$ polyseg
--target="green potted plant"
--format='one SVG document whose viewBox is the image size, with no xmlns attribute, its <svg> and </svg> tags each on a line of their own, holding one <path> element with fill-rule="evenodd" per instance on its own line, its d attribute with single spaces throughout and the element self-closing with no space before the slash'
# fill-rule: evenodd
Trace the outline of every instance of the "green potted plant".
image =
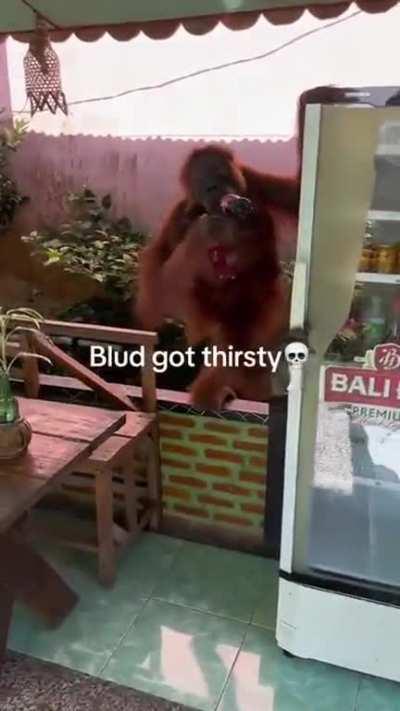
<svg viewBox="0 0 400 711">
<path fill-rule="evenodd" d="M 12 339 L 24 332 L 28 333 L 40 329 L 41 315 L 35 311 L 28 308 L 18 308 L 5 311 L 0 307 L 0 460 L 11 460 L 23 454 L 26 450 L 31 439 L 31 429 L 29 424 L 20 414 L 17 400 L 12 390 L 10 377 L 13 365 L 20 357 L 27 358 L 35 358 L 50 362 L 46 357 L 30 352 L 19 351 L 12 357 L 8 357 L 8 347 Z"/>
</svg>

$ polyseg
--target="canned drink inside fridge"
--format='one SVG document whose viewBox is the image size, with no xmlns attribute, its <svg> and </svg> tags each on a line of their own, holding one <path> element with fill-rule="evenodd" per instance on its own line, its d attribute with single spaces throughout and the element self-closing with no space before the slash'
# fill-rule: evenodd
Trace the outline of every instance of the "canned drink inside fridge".
<svg viewBox="0 0 400 711">
<path fill-rule="evenodd" d="M 363 248 L 360 260 L 359 267 L 359 271 L 364 272 L 371 272 L 376 271 L 376 249 L 368 246 Z"/>
<path fill-rule="evenodd" d="M 385 273 L 387 274 L 396 273 L 397 263 L 397 256 L 396 249 L 391 245 L 379 245 L 377 252 L 377 271 L 380 273 Z"/>
</svg>

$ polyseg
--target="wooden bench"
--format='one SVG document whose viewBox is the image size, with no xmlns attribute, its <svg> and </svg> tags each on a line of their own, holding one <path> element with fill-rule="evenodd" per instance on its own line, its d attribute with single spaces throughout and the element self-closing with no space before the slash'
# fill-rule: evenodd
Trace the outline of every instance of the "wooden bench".
<svg viewBox="0 0 400 711">
<path fill-rule="evenodd" d="M 14 600 L 20 600 L 52 627 L 62 623 L 78 601 L 77 595 L 43 557 L 31 547 L 26 539 L 26 521 L 33 507 L 58 485 L 98 447 L 124 425 L 125 419 L 124 413 L 102 409 L 34 399 L 18 398 L 20 413 L 31 423 L 32 437 L 28 451 L 14 461 L 1 461 L 0 484 L 0 662 L 6 647 Z M 65 422 L 70 424 L 67 432 Z"/>
<path fill-rule="evenodd" d="M 124 407 L 126 421 L 123 427 L 96 449 L 62 487 L 66 488 L 88 490 L 93 491 L 96 511 L 96 536 L 82 539 L 72 531 L 57 536 L 59 541 L 81 549 L 95 551 L 98 557 L 98 576 L 103 585 L 111 586 L 115 581 L 118 551 L 132 541 L 145 526 L 157 531 L 160 525 L 161 507 L 161 483 L 155 378 L 152 362 L 154 348 L 157 338 L 155 333 L 77 323 L 43 321 L 41 334 L 24 333 L 11 347 L 14 351 L 33 351 L 46 356 L 118 407 Z M 128 346 L 143 346 L 145 355 L 144 364 L 141 374 L 142 390 L 142 407 L 139 411 L 120 387 L 108 383 L 52 343 L 43 334 L 50 336 L 66 336 Z M 40 389 L 40 375 L 37 360 L 24 358 L 21 371 L 27 397 L 37 397 Z M 145 470 L 145 491 L 137 486 L 137 453 L 140 448 L 140 468 Z M 123 524 L 115 521 L 115 504 L 117 496 L 123 503 Z"/>
</svg>

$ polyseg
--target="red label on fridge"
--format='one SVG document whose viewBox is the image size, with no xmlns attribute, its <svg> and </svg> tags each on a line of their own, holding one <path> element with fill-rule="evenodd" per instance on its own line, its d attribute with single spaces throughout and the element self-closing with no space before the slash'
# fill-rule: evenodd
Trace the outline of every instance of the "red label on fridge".
<svg viewBox="0 0 400 711">
<path fill-rule="evenodd" d="M 330 402 L 376 405 L 396 408 L 400 408 L 400 370 L 367 370 L 363 368 L 357 368 L 328 366 L 325 372 L 324 395 L 325 401 Z"/>
</svg>

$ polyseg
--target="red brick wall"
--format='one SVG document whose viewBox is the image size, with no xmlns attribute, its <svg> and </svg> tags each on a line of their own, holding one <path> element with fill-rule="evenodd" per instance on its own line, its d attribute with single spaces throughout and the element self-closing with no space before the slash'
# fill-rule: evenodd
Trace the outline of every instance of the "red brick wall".
<svg viewBox="0 0 400 711">
<path fill-rule="evenodd" d="M 263 528 L 266 478 L 268 428 L 264 425 L 240 421 L 222 420 L 209 417 L 169 412 L 160 412 L 161 451 L 164 509 L 170 513 L 225 526 L 243 527 L 254 530 Z"/>
</svg>

